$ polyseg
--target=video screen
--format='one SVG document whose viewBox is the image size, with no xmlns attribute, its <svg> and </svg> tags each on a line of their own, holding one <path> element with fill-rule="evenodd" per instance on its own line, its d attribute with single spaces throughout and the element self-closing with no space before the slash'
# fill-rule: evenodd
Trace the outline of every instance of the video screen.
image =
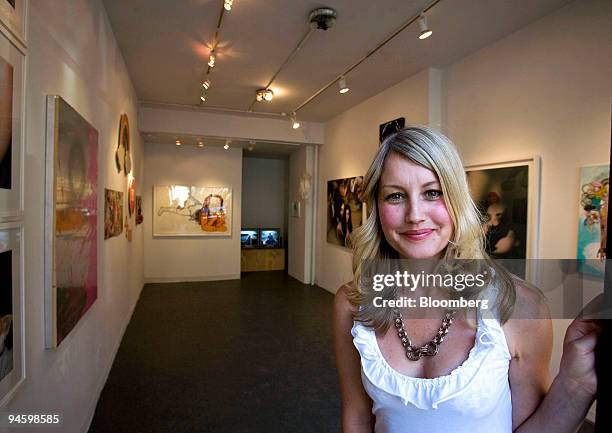
<svg viewBox="0 0 612 433">
<path fill-rule="evenodd" d="M 259 246 L 259 238 L 257 229 L 242 229 L 241 232 L 241 248 L 255 248 Z"/>
<path fill-rule="evenodd" d="M 261 246 L 264 248 L 276 248 L 280 247 L 280 229 L 261 229 Z"/>
</svg>

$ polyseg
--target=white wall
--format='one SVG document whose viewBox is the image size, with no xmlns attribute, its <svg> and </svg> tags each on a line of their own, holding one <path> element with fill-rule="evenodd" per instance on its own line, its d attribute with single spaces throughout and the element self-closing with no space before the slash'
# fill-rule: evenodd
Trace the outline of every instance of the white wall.
<svg viewBox="0 0 612 433">
<path fill-rule="evenodd" d="M 28 432 L 46 432 L 81 433 L 86 431 L 124 331 L 143 285 L 143 239 L 141 225 L 134 230 L 134 238 L 130 244 L 123 235 L 104 242 L 104 187 L 126 192 L 126 177 L 117 173 L 114 164 L 114 152 L 117 140 L 120 113 L 127 113 L 130 120 L 134 171 L 137 192 L 141 191 L 143 172 L 142 142 L 138 133 L 136 97 L 121 54 L 118 49 L 103 6 L 100 0 L 30 0 L 30 7 L 26 91 L 25 182 L 25 253 L 26 381 L 18 390 L 14 398 L 4 410 L 8 413 L 60 413 L 63 426 L 27 427 Z M 45 146 L 45 99 L 48 94 L 59 94 L 99 131 L 98 224 L 98 299 L 57 350 L 45 350 L 44 291 L 43 267 Z"/>
<path fill-rule="evenodd" d="M 178 147 L 173 144 L 156 144 L 146 143 L 145 148 L 145 180 L 143 186 L 144 246 L 144 273 L 147 282 L 181 281 L 202 281 L 240 278 L 240 246 L 242 171 L 242 148 L 231 148 L 227 151 L 219 147 L 207 147 L 201 148 L 184 146 Z M 231 236 L 215 237 L 152 237 L 152 194 L 154 185 L 225 186 L 232 188 L 232 203 L 233 211 Z"/>
<path fill-rule="evenodd" d="M 284 238 L 287 232 L 288 163 L 287 159 L 277 159 L 246 157 L 242 159 L 242 227 L 280 228 Z"/>
<path fill-rule="evenodd" d="M 316 281 L 318 285 L 334 293 L 342 284 L 352 280 L 351 253 L 349 249 L 327 243 L 326 237 L 327 229 L 327 181 L 335 179 L 364 175 L 378 146 L 378 130 L 380 124 L 404 116 L 407 124 L 427 124 L 429 120 L 429 79 L 430 71 L 423 71 L 382 92 L 334 118 L 325 125 L 325 144 L 319 148 L 319 169 L 318 182 L 319 194 L 317 208 L 317 228 Z"/>
<path fill-rule="evenodd" d="M 288 274 L 305 284 L 311 284 L 312 247 L 313 215 L 314 198 L 313 191 L 315 171 L 314 164 L 315 146 L 303 146 L 289 156 L 289 188 L 288 251 Z M 300 181 L 305 174 L 311 176 L 311 186 L 308 197 L 304 198 L 300 193 Z M 292 204 L 296 201 L 300 203 L 300 217 L 293 216 Z"/>
</svg>

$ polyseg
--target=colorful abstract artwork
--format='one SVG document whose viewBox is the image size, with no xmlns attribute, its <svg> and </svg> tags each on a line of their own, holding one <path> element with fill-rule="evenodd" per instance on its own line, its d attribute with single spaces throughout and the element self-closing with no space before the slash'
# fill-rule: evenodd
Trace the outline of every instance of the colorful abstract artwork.
<svg viewBox="0 0 612 433">
<path fill-rule="evenodd" d="M 171 186 L 155 186 L 153 194 L 154 198 L 153 231 L 154 236 L 231 236 L 232 207 L 232 192 L 230 187 L 201 187 L 173 185 Z"/>
<path fill-rule="evenodd" d="M 64 100 L 58 96 L 49 96 L 47 101 L 48 115 L 48 161 L 53 161 L 47 170 L 50 179 L 53 208 L 51 212 L 52 248 L 52 281 L 50 291 L 52 310 L 49 319 L 51 328 L 50 347 L 56 347 L 61 343 L 93 304 L 97 298 L 97 193 L 98 163 L 97 159 L 98 131 Z"/>
<path fill-rule="evenodd" d="M 327 196 L 327 242 L 332 244 L 346 247 L 350 246 L 351 233 L 365 221 L 366 209 L 365 203 L 362 201 L 363 191 L 363 176 L 349 178 L 332 180 L 328 181 Z"/>
<path fill-rule="evenodd" d="M 580 172 L 579 221 L 578 230 L 577 260 L 588 260 L 582 263 L 582 272 L 598 277 L 603 277 L 605 268 L 605 261 L 593 259 L 605 259 L 605 246 L 608 203 L 609 181 L 609 166 L 605 165 L 581 167 Z"/>
<path fill-rule="evenodd" d="M 123 192 L 107 189 L 105 189 L 105 206 L 104 219 L 105 223 L 104 230 L 104 239 L 108 239 L 122 234 L 124 221 L 123 214 Z"/>
<path fill-rule="evenodd" d="M 131 217 L 135 212 L 135 181 L 132 177 L 128 183 L 128 208 L 129 216 Z"/>
<path fill-rule="evenodd" d="M 143 220 L 142 207 L 142 196 L 136 196 L 136 214 L 135 221 L 136 225 L 142 224 Z"/>
<path fill-rule="evenodd" d="M 13 117 L 12 113 L 13 105 L 13 66 L 0 56 L 0 188 L 5 189 L 11 189 L 12 181 L 12 129 Z"/>
</svg>

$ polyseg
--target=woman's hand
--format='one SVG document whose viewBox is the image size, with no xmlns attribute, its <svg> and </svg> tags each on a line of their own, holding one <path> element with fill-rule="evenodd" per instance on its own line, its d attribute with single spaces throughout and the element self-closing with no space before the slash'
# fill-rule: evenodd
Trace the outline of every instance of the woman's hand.
<svg viewBox="0 0 612 433">
<path fill-rule="evenodd" d="M 563 347 L 563 352 L 560 366 L 559 377 L 572 393 L 578 393 L 583 396 L 589 396 L 594 397 L 597 390 L 597 377 L 595 371 L 595 349 L 600 329 L 599 325 L 595 320 L 575 318 L 566 331 Z"/>
</svg>

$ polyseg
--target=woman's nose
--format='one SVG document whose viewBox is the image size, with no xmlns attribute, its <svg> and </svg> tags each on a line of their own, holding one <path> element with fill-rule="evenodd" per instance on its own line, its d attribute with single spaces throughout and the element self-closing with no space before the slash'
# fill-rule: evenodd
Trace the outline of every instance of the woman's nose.
<svg viewBox="0 0 612 433">
<path fill-rule="evenodd" d="M 417 224 L 423 222 L 425 219 L 424 211 L 425 211 L 423 204 L 419 202 L 419 200 L 412 199 L 407 201 L 407 205 L 405 218 L 405 222 L 411 224 Z"/>
</svg>

